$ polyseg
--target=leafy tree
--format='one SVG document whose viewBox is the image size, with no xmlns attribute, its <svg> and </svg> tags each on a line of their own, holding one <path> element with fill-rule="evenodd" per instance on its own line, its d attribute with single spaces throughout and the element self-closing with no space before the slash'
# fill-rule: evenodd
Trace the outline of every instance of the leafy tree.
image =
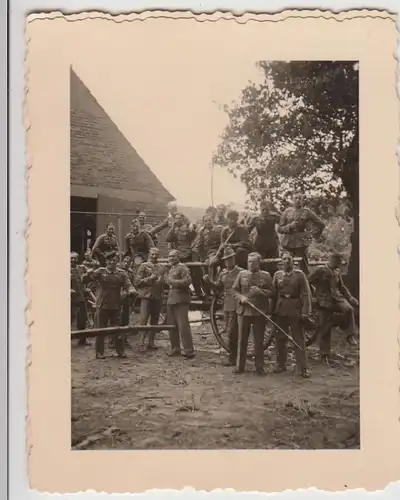
<svg viewBox="0 0 400 500">
<path fill-rule="evenodd" d="M 304 192 L 317 212 L 323 212 L 327 206 L 335 207 L 347 200 L 354 220 L 352 238 L 352 254 L 348 274 L 348 281 L 354 294 L 358 295 L 358 211 L 359 207 L 358 188 L 358 64 L 351 61 L 311 61 L 271 62 L 261 61 L 257 63 L 262 76 L 260 83 L 250 82 L 243 90 L 239 99 L 225 108 L 229 121 L 213 159 L 214 163 L 227 169 L 234 176 L 240 178 L 247 188 L 249 208 L 256 208 L 265 191 L 279 208 L 286 208 L 290 200 L 287 191 L 300 190 Z"/>
</svg>

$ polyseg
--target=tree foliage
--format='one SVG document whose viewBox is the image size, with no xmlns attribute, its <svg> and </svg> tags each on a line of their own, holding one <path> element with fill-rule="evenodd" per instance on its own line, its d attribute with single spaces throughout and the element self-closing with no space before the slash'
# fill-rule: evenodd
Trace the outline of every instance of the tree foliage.
<svg viewBox="0 0 400 500">
<path fill-rule="evenodd" d="M 257 63 L 262 75 L 261 83 L 250 82 L 243 90 L 239 99 L 230 106 L 224 106 L 230 120 L 213 159 L 216 164 L 226 168 L 246 185 L 250 206 L 256 207 L 264 190 L 268 189 L 274 202 L 284 208 L 287 204 L 287 190 L 301 189 L 311 198 L 335 205 L 347 197 L 352 204 L 358 192 L 358 175 L 354 175 L 358 161 L 348 163 L 349 151 L 358 146 L 358 68 L 356 63 L 347 61 L 321 61 L 268 62 L 262 61 Z"/>
</svg>

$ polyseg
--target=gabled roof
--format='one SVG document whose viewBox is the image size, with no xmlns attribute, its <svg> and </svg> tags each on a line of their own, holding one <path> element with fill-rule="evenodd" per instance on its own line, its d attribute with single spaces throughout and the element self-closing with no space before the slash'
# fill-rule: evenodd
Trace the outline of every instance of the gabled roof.
<svg viewBox="0 0 400 500">
<path fill-rule="evenodd" d="M 113 190 L 143 192 L 160 201 L 171 202 L 174 198 L 154 174 L 95 98 L 71 67 L 70 76 L 70 129 L 71 185 Z"/>
</svg>

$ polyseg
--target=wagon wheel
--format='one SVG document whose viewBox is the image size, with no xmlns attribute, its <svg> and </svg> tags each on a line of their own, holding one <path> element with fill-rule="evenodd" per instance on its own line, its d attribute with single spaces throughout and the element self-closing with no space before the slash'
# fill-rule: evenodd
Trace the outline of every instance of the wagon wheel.
<svg viewBox="0 0 400 500">
<path fill-rule="evenodd" d="M 229 351 L 228 344 L 228 338 L 227 327 L 225 321 L 224 313 L 222 308 L 223 300 L 221 296 L 214 296 L 211 303 L 210 311 L 210 315 L 212 331 L 217 341 L 221 348 L 228 352 Z M 264 337 L 264 351 L 271 345 L 273 338 L 273 329 L 269 321 L 266 326 Z M 249 351 L 253 350 L 252 349 L 251 344 L 251 340 L 249 338 Z"/>
<path fill-rule="evenodd" d="M 306 348 L 310 346 L 317 340 L 318 334 L 316 327 L 312 327 L 311 325 L 304 329 L 305 341 Z M 311 315 L 311 319 L 313 320 L 315 325 L 316 325 L 316 314 L 313 312 Z"/>
</svg>

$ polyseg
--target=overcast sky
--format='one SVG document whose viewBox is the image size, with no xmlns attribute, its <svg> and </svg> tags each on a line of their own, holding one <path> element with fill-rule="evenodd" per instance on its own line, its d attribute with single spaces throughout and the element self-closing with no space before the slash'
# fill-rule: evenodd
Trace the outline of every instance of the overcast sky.
<svg viewBox="0 0 400 500">
<path fill-rule="evenodd" d="M 71 62 L 74 69 L 102 106 L 149 166 L 180 204 L 201 207 L 208 206 L 211 201 L 210 176 L 210 161 L 227 121 L 226 115 L 216 103 L 224 104 L 236 99 L 249 80 L 259 80 L 260 74 L 255 65 L 257 59 L 253 52 L 240 47 L 236 47 L 215 38 L 217 31 L 199 31 L 199 27 L 205 28 L 204 23 L 188 22 L 178 30 L 174 29 L 175 21 L 171 21 L 163 38 L 154 42 L 157 32 L 157 21 L 151 26 L 146 23 L 86 22 L 68 23 L 68 51 L 71 55 Z M 216 204 L 232 202 L 242 204 L 245 200 L 245 187 L 218 166 L 214 178 L 214 200 Z"/>
</svg>

